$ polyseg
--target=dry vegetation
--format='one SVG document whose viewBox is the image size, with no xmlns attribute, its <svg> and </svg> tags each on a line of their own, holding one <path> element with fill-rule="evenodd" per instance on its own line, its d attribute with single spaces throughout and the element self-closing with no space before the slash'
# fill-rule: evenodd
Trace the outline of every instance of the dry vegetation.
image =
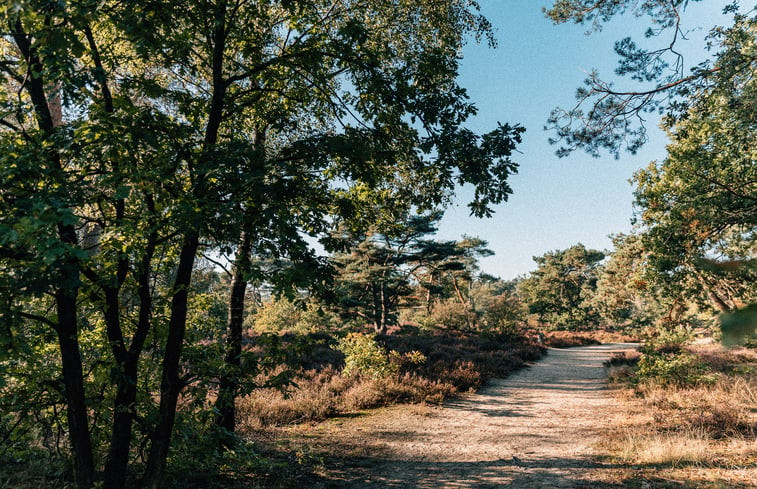
<svg viewBox="0 0 757 489">
<path fill-rule="evenodd" d="M 610 378 L 637 384 L 617 390 L 617 399 L 623 406 L 623 414 L 615 422 L 612 432 L 607 433 L 602 447 L 614 460 L 628 466 L 622 476 L 626 484 L 632 487 L 652 483 L 657 487 L 754 488 L 757 483 L 757 350 L 744 348 L 726 349 L 719 345 L 710 344 L 684 348 L 684 353 L 691 355 L 704 365 L 708 374 L 690 385 L 676 385 L 637 381 L 630 365 L 638 363 L 638 357 L 626 359 L 614 358 L 610 363 Z"/>
<path fill-rule="evenodd" d="M 348 375 L 343 372 L 344 356 L 332 348 L 324 345 L 313 356 L 327 361 L 304 368 L 294 378 L 294 385 L 287 389 L 261 389 L 238 401 L 241 430 L 248 432 L 265 427 L 320 420 L 328 417 L 401 402 L 439 404 L 457 393 L 475 390 L 491 377 L 502 377 L 541 356 L 545 349 L 523 338 L 504 335 L 475 334 L 445 330 L 435 332 L 391 335 L 378 338 L 378 342 L 388 354 L 387 358 L 392 364 L 391 374 L 376 377 L 360 372 Z"/>
<path fill-rule="evenodd" d="M 570 331 L 566 330 L 552 331 L 544 333 L 544 344 L 549 347 L 556 348 L 562 348 L 612 343 L 617 343 L 638 342 L 638 337 L 607 329 L 598 329 L 587 331 Z"/>
</svg>

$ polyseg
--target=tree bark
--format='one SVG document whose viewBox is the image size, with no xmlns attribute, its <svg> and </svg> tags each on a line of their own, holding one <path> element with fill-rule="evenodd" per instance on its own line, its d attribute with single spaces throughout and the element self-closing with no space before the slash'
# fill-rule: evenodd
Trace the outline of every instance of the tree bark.
<svg viewBox="0 0 757 489">
<path fill-rule="evenodd" d="M 105 489 L 121 489 L 125 487 L 128 471 L 128 462 L 132 438 L 132 430 L 136 412 L 137 389 L 140 355 L 151 326 L 152 300 L 150 288 L 150 268 L 157 238 L 156 232 L 152 232 L 144 255 L 142 259 L 137 280 L 137 294 L 139 298 L 139 311 L 137 327 L 128 350 L 118 355 L 113 351 L 122 369 L 122 373 L 117 382 L 117 394 L 114 403 L 114 416 L 109 451 L 106 459 L 104 485 Z M 154 208 L 152 198 L 147 196 L 148 206 L 152 212 Z"/>
<path fill-rule="evenodd" d="M 76 301 L 78 289 L 64 291 L 60 290 L 56 292 L 56 303 L 58 318 L 58 340 L 61 353 L 62 371 L 67 408 L 67 418 L 69 426 L 69 437 L 73 454 L 75 478 L 77 486 L 83 489 L 91 488 L 94 477 L 94 464 L 91 441 L 88 424 L 88 419 L 84 385 L 82 364 L 78 339 L 78 323 Z M 73 277 L 76 272 L 72 272 L 69 278 Z"/>
<path fill-rule="evenodd" d="M 380 327 L 379 334 L 386 334 L 388 330 L 389 320 L 389 312 L 391 307 L 389 294 L 388 294 L 386 282 L 381 282 L 381 323 Z"/>
<path fill-rule="evenodd" d="M 179 373 L 180 360 L 186 327 L 188 296 L 194 262 L 199 246 L 201 222 L 192 223 L 192 228 L 187 231 L 180 253 L 176 279 L 174 284 L 168 335 L 164 352 L 158 424 L 152 435 L 150 451 L 143 479 L 144 488 L 158 489 L 165 469 L 176 413 L 178 398 L 183 386 Z M 227 85 L 223 75 L 223 66 L 227 33 L 226 26 L 227 1 L 221 0 L 215 5 L 213 16 L 215 21 L 211 37 L 212 96 L 203 143 L 203 155 L 217 143 L 220 127 L 223 120 L 224 101 Z M 194 199 L 199 203 L 207 198 L 205 175 L 200 171 L 196 176 L 193 192 Z"/>
<path fill-rule="evenodd" d="M 152 443 L 143 480 L 146 488 L 157 489 L 164 471 L 174 425 L 179 394 L 183 386 L 180 376 L 180 361 L 186 326 L 188 295 L 194 263 L 199 244 L 199 232 L 193 231 L 187 236 L 181 249 L 175 282 L 168 329 L 168 336 L 164 353 L 161 386 L 161 394 L 157 426 L 151 437 Z"/>
<path fill-rule="evenodd" d="M 235 422 L 236 414 L 235 403 L 239 387 L 239 369 L 241 365 L 242 337 L 244 314 L 244 306 L 247 283 L 246 275 L 249 270 L 250 263 L 251 240 L 249 235 L 244 229 L 241 233 L 237 252 L 234 263 L 228 310 L 227 325 L 226 352 L 224 370 L 219 381 L 219 391 L 215 406 L 217 413 L 215 421 L 216 425 L 230 433 L 235 433 Z"/>
</svg>

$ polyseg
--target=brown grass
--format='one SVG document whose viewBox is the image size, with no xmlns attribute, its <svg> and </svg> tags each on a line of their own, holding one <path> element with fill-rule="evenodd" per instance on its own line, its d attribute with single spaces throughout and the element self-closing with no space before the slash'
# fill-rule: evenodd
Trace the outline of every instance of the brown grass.
<svg viewBox="0 0 757 489">
<path fill-rule="evenodd" d="M 613 459 L 628 464 L 638 465 L 640 469 L 630 478 L 634 481 L 667 478 L 685 482 L 693 487 L 751 487 L 745 480 L 757 481 L 757 352 L 743 348 L 727 349 L 715 344 L 686 348 L 719 377 L 715 383 L 684 387 L 677 387 L 646 384 L 618 389 L 615 394 L 622 407 L 622 414 L 613 424 L 612 430 L 606 433 L 602 448 Z M 618 363 L 610 368 L 611 378 L 622 381 L 630 377 L 631 366 Z M 724 481 L 730 481 L 727 485 L 719 486 Z"/>
<path fill-rule="evenodd" d="M 239 426 L 243 432 L 249 432 L 268 426 L 277 426 L 322 420 L 329 417 L 370 408 L 400 403 L 420 403 L 439 404 L 458 393 L 478 389 L 488 378 L 505 376 L 510 372 L 540 357 L 544 349 L 521 338 L 446 331 L 439 331 L 422 335 L 393 335 L 380 337 L 379 341 L 389 350 L 398 352 L 397 358 L 407 358 L 402 355 L 420 351 L 426 359 L 423 363 L 401 362 L 397 374 L 378 379 L 357 374 L 346 377 L 341 370 L 342 364 L 340 356 L 326 352 L 323 357 L 334 359 L 330 363 L 318 366 L 318 362 L 308 361 L 306 365 L 316 365 L 316 368 L 304 369 L 294 379 L 294 385 L 286 389 L 260 389 L 238 401 Z"/>
<path fill-rule="evenodd" d="M 643 464 L 660 465 L 666 465 L 677 467 L 683 464 L 708 464 L 714 459 L 710 448 L 709 440 L 705 433 L 697 431 L 688 431 L 684 433 L 649 433 L 643 434 L 633 431 L 629 431 L 619 438 L 615 450 L 619 459 L 625 463 L 639 465 Z"/>
<path fill-rule="evenodd" d="M 587 331 L 550 331 L 544 332 L 544 344 L 549 347 L 556 348 L 563 348 L 592 345 L 612 343 L 639 342 L 638 337 L 608 329 L 598 329 Z"/>
</svg>

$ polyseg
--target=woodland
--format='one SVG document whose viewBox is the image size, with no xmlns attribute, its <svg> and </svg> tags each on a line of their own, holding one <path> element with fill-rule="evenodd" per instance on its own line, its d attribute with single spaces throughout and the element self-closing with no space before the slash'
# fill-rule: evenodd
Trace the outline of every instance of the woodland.
<svg viewBox="0 0 757 489">
<path fill-rule="evenodd" d="M 540 358 L 547 344 L 568 333 L 591 336 L 598 330 L 647 340 L 637 376 L 678 384 L 706 382 L 709 375 L 690 353 L 666 346 L 706 333 L 725 343 L 757 348 L 757 11 L 736 1 L 726 9 L 730 24 L 709 27 L 707 63 L 686 67 L 674 44 L 684 33 L 679 14 L 694 0 L 554 0 L 543 22 L 578 23 L 594 30 L 625 12 L 643 17 L 659 49 L 646 49 L 629 38 L 617 41 L 617 73 L 647 88 L 622 92 L 593 72 L 576 92 L 575 107 L 555 110 L 547 123 L 558 155 L 580 150 L 595 156 L 633 152 L 646 142 L 645 114 L 661 113 L 669 141 L 666 158 L 636 172 L 633 179 L 636 214 L 634 232 L 614 235 L 612 250 L 591 250 L 580 244 L 534 257 L 534 272 L 510 281 L 482 272 L 478 260 L 492 254 L 486 242 L 472 235 L 443 241 L 434 232 L 459 187 L 471 187 L 470 215 L 492 218 L 492 206 L 508 201 L 523 128 L 515 120 L 478 135 L 466 126 L 477 110 L 457 81 L 462 47 L 469 42 L 496 44 L 492 28 L 474 0 L 141 0 L 17 0 L 0 7 L 0 487 L 206 487 L 210 478 L 232 487 L 289 469 L 249 438 L 261 427 L 305 422 L 392 403 L 439 403 Z M 755 438 L 755 424 L 741 432 Z"/>
</svg>

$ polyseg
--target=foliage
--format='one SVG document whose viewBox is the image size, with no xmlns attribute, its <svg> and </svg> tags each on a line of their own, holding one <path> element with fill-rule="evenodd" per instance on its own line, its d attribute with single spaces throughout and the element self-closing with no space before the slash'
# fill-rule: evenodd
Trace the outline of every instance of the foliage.
<svg viewBox="0 0 757 489">
<path fill-rule="evenodd" d="M 438 327 L 447 328 L 455 330 L 461 330 L 470 329 L 470 325 L 475 322 L 475 313 L 471 311 L 469 305 L 462 303 L 455 299 L 450 298 L 442 302 L 436 302 L 432 307 L 431 313 L 427 316 L 432 323 Z"/>
<path fill-rule="evenodd" d="M 376 379 L 384 378 L 397 373 L 396 365 L 392 364 L 387 351 L 375 341 L 372 336 L 360 333 L 352 332 L 338 342 L 338 349 L 344 354 L 345 358 L 344 374 L 348 376 L 352 374 L 357 373 Z"/>
<path fill-rule="evenodd" d="M 693 334 L 690 329 L 680 325 L 672 329 L 666 329 L 650 330 L 654 333 L 647 336 L 644 340 L 641 351 L 652 354 L 673 353 L 680 353 L 684 346 L 693 339 Z"/>
<path fill-rule="evenodd" d="M 478 286 L 474 287 L 472 292 L 475 299 L 475 308 L 480 316 L 479 325 L 483 331 L 517 334 L 520 326 L 525 322 L 527 311 L 525 305 L 515 290 L 516 284 L 512 282 L 504 282 L 499 280 L 483 277 L 478 280 Z"/>
<path fill-rule="evenodd" d="M 638 381 L 642 383 L 657 383 L 663 385 L 673 385 L 682 387 L 715 381 L 707 367 L 700 358 L 684 350 L 684 346 L 692 340 L 693 336 L 691 329 L 680 326 L 673 329 L 654 331 L 654 335 L 646 338 L 642 345 L 641 350 L 643 354 L 639 360 L 635 374 Z"/>
<path fill-rule="evenodd" d="M 636 174 L 636 204 L 643 229 L 641 240 L 646 251 L 650 276 L 657 275 L 656 285 L 666 297 L 693 299 L 701 306 L 723 313 L 734 313 L 757 300 L 755 257 L 756 246 L 757 206 L 754 196 L 757 191 L 757 169 L 754 164 L 757 144 L 756 108 L 757 86 L 752 70 L 739 69 L 723 60 L 715 66 L 722 71 L 732 71 L 726 80 L 715 86 L 693 92 L 688 96 L 689 105 L 680 117 L 666 119 L 665 126 L 671 139 L 665 160 L 650 165 Z M 727 47 L 749 58 L 757 49 L 757 20 L 743 19 L 739 21 L 740 35 L 730 32 L 721 39 Z"/>
<path fill-rule="evenodd" d="M 343 316 L 361 319 L 372 324 L 377 333 L 386 333 L 389 326 L 396 325 L 401 308 L 415 307 L 426 311 L 427 319 L 416 313 L 416 319 L 433 326 L 435 320 L 433 311 L 454 308 L 465 311 L 465 326 L 471 328 L 477 319 L 473 303 L 473 291 L 478 258 L 491 255 L 484 241 L 466 236 L 461 241 L 440 241 L 428 238 L 435 230 L 442 213 L 436 212 L 412 216 L 404 209 L 393 223 L 377 223 L 364 233 L 345 230 L 333 240 L 347 250 L 332 257 L 339 274 L 336 283 L 337 307 Z M 445 325 L 452 317 L 445 317 L 436 322 Z M 456 306 L 448 306 L 452 302 L 457 302 Z M 454 320 L 461 319 L 460 312 Z"/>
<path fill-rule="evenodd" d="M 577 105 L 570 109 L 556 108 L 548 120 L 548 126 L 556 136 L 550 142 L 561 145 L 557 152 L 562 157 L 577 149 L 582 149 L 597 157 L 604 148 L 617 158 L 622 149 L 635 153 L 646 141 L 645 119 L 649 113 L 666 113 L 674 119 L 685 118 L 691 97 L 703 91 L 716 91 L 736 84 L 755 70 L 754 37 L 755 10 L 746 2 L 742 9 L 739 1 L 723 2 L 723 13 L 733 17 L 731 26 L 712 26 L 707 37 L 708 58 L 693 66 L 687 65 L 679 45 L 687 40 L 690 28 L 683 24 L 684 12 L 693 2 L 672 2 L 657 0 L 640 2 L 633 0 L 555 0 L 546 15 L 556 23 L 571 22 L 590 25 L 592 30 L 599 30 L 614 18 L 627 13 L 643 18 L 648 26 L 645 32 L 646 42 L 638 43 L 629 37 L 616 42 L 614 47 L 619 59 L 615 74 L 630 78 L 631 84 L 623 89 L 614 88 L 614 84 L 594 70 L 576 92 Z M 659 46 L 650 45 L 650 40 L 659 39 Z"/>
<path fill-rule="evenodd" d="M 598 267 L 605 256 L 601 251 L 587 249 L 582 243 L 565 250 L 550 252 L 540 257 L 533 257 L 538 267 L 529 277 L 519 282 L 518 287 L 519 295 L 528 308 L 529 313 L 536 315 L 540 321 L 545 322 L 553 328 L 563 328 L 584 329 L 596 324 L 596 313 L 591 309 L 589 300 L 596 287 Z"/>
<path fill-rule="evenodd" d="M 368 203 L 395 197 L 404 204 L 429 209 L 448 202 L 454 186 L 468 182 L 475 187 L 471 211 L 482 217 L 511 193 L 506 179 L 517 169 L 510 157 L 523 131 L 506 123 L 481 136 L 464 127 L 475 110 L 456 81 L 460 50 L 469 37 L 490 38 L 490 26 L 471 1 L 279 1 L 256 3 L 228 0 L 115 2 L 33 0 L 5 3 L 0 10 L 7 31 L 0 41 L 0 273 L 0 337 L 5 385 L 42 396 L 54 384 L 55 398 L 45 409 L 56 413 L 56 427 L 70 447 L 77 486 L 90 488 L 101 469 L 105 488 L 125 487 L 135 451 L 144 464 L 143 486 L 158 488 L 175 434 L 181 438 L 189 424 L 201 430 L 208 426 L 210 389 L 218 382 L 228 384 L 232 397 L 240 383 L 227 382 L 239 367 L 240 352 L 220 346 L 218 294 L 193 287 L 204 280 L 196 262 L 211 246 L 231 254 L 244 228 L 248 249 L 274 266 L 244 266 L 231 282 L 267 280 L 281 287 L 325 285 L 329 269 L 315 254 L 305 236 L 325 237 L 334 221 L 354 219 Z M 16 364 L 49 366 L 37 378 L 17 380 L 4 372 Z M 23 402 L 8 407 L 18 417 L 27 414 Z"/>
<path fill-rule="evenodd" d="M 650 273 L 648 265 L 649 255 L 643 246 L 641 236 L 637 234 L 612 236 L 614 248 L 609 254 L 609 258 L 598 272 L 596 290 L 589 301 L 606 325 L 617 326 L 630 326 L 637 329 L 653 323 L 665 313 L 664 300 L 659 293 L 659 289 L 654 276 L 650 277 Z"/>
<path fill-rule="evenodd" d="M 413 331 L 375 337 L 353 334 L 348 336 L 352 344 L 361 346 L 354 349 L 368 359 L 367 363 L 378 363 L 387 369 L 384 361 L 388 356 L 389 368 L 397 374 L 376 378 L 371 375 L 347 375 L 341 368 L 343 357 L 333 350 L 313 352 L 321 359 L 329 357 L 331 361 L 318 365 L 310 361 L 294 379 L 297 388 L 281 389 L 264 389 L 240 399 L 240 423 L 243 430 L 256 430 L 262 427 L 320 420 L 336 414 L 401 402 L 439 404 L 459 393 L 479 388 L 488 379 L 494 377 L 500 378 L 538 358 L 545 352 L 543 348 L 520 337 L 506 335 L 462 333 L 450 330 L 440 330 L 433 332 Z"/>
<path fill-rule="evenodd" d="M 273 333 L 292 332 L 303 334 L 319 331 L 330 331 L 339 329 L 340 322 L 335 314 L 323 310 L 317 303 L 310 301 L 303 305 L 284 297 L 268 299 L 253 315 L 253 328 L 259 333 Z"/>
<path fill-rule="evenodd" d="M 708 372 L 707 368 L 695 356 L 688 353 L 647 353 L 639 359 L 636 374 L 638 381 L 644 383 L 655 383 L 664 385 L 687 386 L 696 385 L 702 383 L 712 383 L 714 379 Z"/>
</svg>

